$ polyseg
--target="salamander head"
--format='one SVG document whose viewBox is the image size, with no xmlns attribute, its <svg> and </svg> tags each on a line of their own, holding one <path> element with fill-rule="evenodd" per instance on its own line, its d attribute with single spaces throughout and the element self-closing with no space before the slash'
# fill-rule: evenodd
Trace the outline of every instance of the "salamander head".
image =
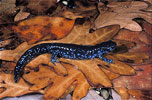
<svg viewBox="0 0 152 100">
<path fill-rule="evenodd" d="M 106 48 L 108 52 L 109 50 L 109 52 L 114 50 L 116 47 L 116 43 L 112 41 L 107 41 L 106 44 Z"/>
</svg>

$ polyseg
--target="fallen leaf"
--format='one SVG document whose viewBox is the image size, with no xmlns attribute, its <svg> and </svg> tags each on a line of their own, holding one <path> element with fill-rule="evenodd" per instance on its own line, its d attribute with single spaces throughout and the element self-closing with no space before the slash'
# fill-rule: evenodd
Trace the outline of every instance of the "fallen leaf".
<svg viewBox="0 0 152 100">
<path fill-rule="evenodd" d="M 146 93 L 146 89 L 145 91 L 143 90 L 144 91 L 140 90 L 135 90 L 131 89 L 127 91 L 129 92 L 128 93 L 134 98 L 139 99 L 137 100 L 141 100 L 144 99 L 142 100 L 147 99 L 148 100 L 152 99 L 151 91 L 150 94 L 144 94 Z M 148 93 L 148 92 L 147 91 L 147 93 Z"/>
<path fill-rule="evenodd" d="M 29 65 L 28 63 L 27 66 L 33 69 L 41 64 L 46 64 L 50 66 L 52 66 L 53 70 L 59 75 L 63 75 L 63 76 L 67 75 L 67 71 L 61 63 L 56 63 L 56 66 L 54 66 L 50 60 L 51 56 L 48 54 L 45 54 L 41 55 L 34 59 L 30 62 L 29 61 Z"/>
<path fill-rule="evenodd" d="M 106 69 L 111 71 L 120 75 L 135 75 L 135 70 L 130 66 L 124 63 L 117 60 L 116 58 L 109 55 L 105 57 L 109 58 L 107 59 L 112 59 L 113 61 L 113 63 L 109 64 L 106 62 L 102 61 L 98 59 L 94 60 L 98 63 L 98 67 L 99 66 Z"/>
<path fill-rule="evenodd" d="M 1 0 L 0 3 L 0 24 L 6 24 L 14 21 L 12 20 L 11 16 L 15 16 L 14 15 L 19 8 L 17 8 L 15 4 L 16 0 Z"/>
<path fill-rule="evenodd" d="M 44 0 L 46 1 L 40 0 L 27 0 L 27 4 L 28 3 L 26 7 L 25 5 L 25 8 L 30 10 L 32 12 L 30 13 L 37 14 L 44 14 L 48 11 L 46 10 L 49 10 L 49 8 L 54 7 L 56 7 L 56 2 L 58 1 L 54 0 Z"/>
<path fill-rule="evenodd" d="M 147 60 L 149 59 L 149 56 L 144 53 L 132 53 L 126 52 L 128 53 L 118 54 L 120 53 L 112 55 L 117 58 L 119 61 L 130 63 L 136 64 L 140 64 L 144 62 L 144 60 L 148 59 Z"/>
<path fill-rule="evenodd" d="M 75 60 L 66 60 L 62 59 L 61 61 L 65 61 L 74 65 L 80 69 L 85 75 L 88 79 L 93 85 L 94 86 L 100 86 L 102 85 L 106 87 L 111 87 L 112 85 L 109 79 L 102 70 L 99 70 L 101 69 L 97 66 L 97 62 L 96 64 L 93 60 L 81 60 L 83 61 Z"/>
<path fill-rule="evenodd" d="M 143 31 L 141 32 L 136 32 L 124 29 L 120 30 L 118 34 L 117 35 L 116 37 L 115 35 L 115 39 L 118 39 L 130 41 L 137 43 L 142 43 L 149 44 L 150 45 L 152 40 L 150 36 L 144 32 Z"/>
<path fill-rule="evenodd" d="M 16 32 L 18 33 L 19 37 L 21 37 L 25 39 L 28 43 L 34 43 L 41 40 L 59 39 L 60 39 L 66 36 L 71 30 L 73 26 L 75 21 L 74 20 L 70 20 L 59 17 L 54 17 L 42 16 L 38 16 L 30 19 L 28 19 L 26 20 L 21 22 L 16 26 L 12 26 L 12 29 Z M 32 39 L 31 37 L 32 35 Z"/>
<path fill-rule="evenodd" d="M 109 7 L 108 10 L 105 11 L 101 9 L 100 11 L 100 15 L 98 17 L 95 21 L 95 25 L 94 28 L 95 30 L 102 27 L 110 25 L 116 24 L 120 25 L 121 28 L 125 28 L 133 31 L 142 31 L 142 29 L 139 24 L 138 24 L 134 21 L 131 19 L 138 18 L 142 18 L 149 22 L 150 23 L 152 23 L 151 14 L 151 12 L 144 12 L 143 10 L 147 8 L 148 6 L 149 5 L 144 2 L 136 1 L 132 1 L 128 2 L 114 2 L 107 5 Z"/>
<path fill-rule="evenodd" d="M 44 98 L 47 100 L 49 100 L 51 98 L 59 98 L 69 86 L 70 85 L 75 81 L 77 81 L 77 85 L 78 84 L 75 89 L 73 93 L 73 95 L 72 100 L 79 100 L 83 97 L 86 96 L 87 93 L 90 86 L 89 85 L 86 79 L 82 73 L 73 67 L 69 64 L 64 64 L 65 68 L 68 70 L 68 74 L 66 77 L 56 76 L 58 77 L 54 78 L 53 83 L 54 84 L 47 89 L 45 95 L 44 93 Z"/>
<path fill-rule="evenodd" d="M 9 44 L 10 44 L 11 40 L 12 39 L 7 39 L 9 40 L 0 41 L 0 47 L 3 47 Z"/>
<path fill-rule="evenodd" d="M 22 20 L 23 20 L 29 16 L 31 14 L 27 12 L 25 12 L 23 11 L 23 7 L 20 7 L 20 10 L 17 14 L 14 19 L 15 22 Z"/>
<path fill-rule="evenodd" d="M 124 87 L 114 87 L 115 91 L 120 95 L 122 100 L 128 100 L 129 98 L 128 89 Z"/>
<path fill-rule="evenodd" d="M 152 33 L 151 35 L 152 31 L 152 25 L 149 23 L 145 21 L 142 22 L 143 30 L 152 37 Z"/>
<path fill-rule="evenodd" d="M 39 71 L 37 72 L 30 70 L 30 73 L 24 74 L 23 77 L 25 80 L 32 84 L 35 84 L 29 88 L 29 90 L 34 91 L 36 91 L 45 87 L 50 83 L 50 80 L 56 76 L 56 74 L 50 70 L 48 66 L 44 66 L 40 65 L 39 67 Z"/>
<path fill-rule="evenodd" d="M 120 77 L 120 75 L 112 72 L 101 67 L 99 68 L 107 75 L 110 80 L 116 79 L 116 78 Z"/>
<path fill-rule="evenodd" d="M 4 90 L 1 94 L 0 92 L 0 98 L 8 97 L 9 96 L 10 97 L 14 97 L 23 95 L 28 93 L 32 93 L 34 91 L 30 91 L 29 88 L 30 86 L 25 83 L 23 79 L 20 79 L 19 83 L 16 83 L 15 85 L 13 78 L 11 74 L 7 74 L 1 73 L 0 76 L 0 87 L 5 89 Z M 36 91 L 39 92 L 41 91 Z"/>
</svg>

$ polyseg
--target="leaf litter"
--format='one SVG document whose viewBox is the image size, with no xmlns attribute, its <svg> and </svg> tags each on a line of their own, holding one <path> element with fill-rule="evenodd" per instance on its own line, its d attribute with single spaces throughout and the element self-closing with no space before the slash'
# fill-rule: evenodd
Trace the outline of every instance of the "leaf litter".
<svg viewBox="0 0 152 100">
<path fill-rule="evenodd" d="M 136 80 L 132 80 L 132 84 L 129 80 L 133 77 L 139 81 L 145 71 L 150 73 L 150 69 L 144 69 L 139 67 L 134 66 L 134 64 L 138 65 L 144 64 L 145 60 L 150 59 L 150 58 L 145 51 L 148 51 L 150 54 L 150 47 L 147 46 L 147 49 L 141 48 L 141 43 L 143 44 L 150 45 L 151 36 L 149 34 L 149 27 L 151 27 L 151 24 L 148 24 L 144 21 L 140 21 L 140 26 L 134 21 L 131 19 L 137 18 L 141 18 L 145 19 L 149 23 L 151 22 L 150 16 L 151 12 L 147 11 L 147 13 L 145 8 L 149 6 L 144 2 L 137 1 L 125 2 L 109 2 L 108 6 L 108 10 L 100 9 L 105 7 L 105 5 L 101 4 L 97 6 L 100 12 L 98 17 L 96 6 L 95 8 L 94 4 L 98 3 L 95 1 L 85 1 L 86 4 L 83 5 L 84 1 L 76 1 L 76 4 L 82 9 L 76 8 L 71 9 L 62 4 L 62 2 L 59 2 L 58 5 L 53 1 L 47 4 L 40 0 L 35 5 L 33 1 L 26 1 L 22 2 L 21 0 L 16 6 L 13 2 L 13 8 L 17 8 L 24 12 L 26 12 L 35 17 L 28 18 L 26 14 L 14 22 L 16 25 L 9 25 L 2 26 L 9 29 L 11 26 L 13 30 L 9 31 L 0 31 L 3 33 L 1 37 L 5 37 L 1 42 L 1 47 L 5 49 L 0 51 L 0 60 L 4 63 L 0 64 L 0 68 L 2 73 L 0 75 L 1 79 L 0 92 L 0 99 L 8 96 L 13 97 L 35 92 L 44 94 L 44 99 L 47 100 L 53 99 L 64 98 L 68 94 L 73 91 L 72 100 L 79 100 L 83 97 L 85 97 L 90 87 L 110 87 L 115 89 L 119 93 L 123 100 L 130 98 L 130 96 L 134 96 L 141 100 L 145 98 L 152 98 L 149 96 L 147 96 L 150 90 L 150 82 L 149 75 L 145 76 L 147 78 L 146 85 L 142 79 L 140 85 L 145 84 L 141 89 L 139 84 L 135 89 Z M 13 82 L 13 71 L 15 64 L 19 58 L 26 50 L 35 45 L 43 43 L 52 43 L 56 42 L 61 43 L 72 43 L 82 45 L 94 45 L 108 40 L 112 40 L 116 42 L 117 46 L 116 50 L 106 55 L 105 56 L 114 60 L 114 64 L 108 64 L 98 59 L 86 60 L 80 60 L 60 59 L 61 63 L 60 63 L 55 66 L 50 62 L 50 54 L 41 55 L 31 61 L 25 68 L 23 76 L 17 84 Z M 10 45 L 11 39 L 6 38 L 10 35 L 10 31 L 17 33 L 17 37 L 23 41 L 17 45 L 15 49 L 7 50 L 6 45 Z M 1 23 L 8 23 L 13 21 L 9 19 L 6 22 L 7 17 L 1 20 L 0 19 Z M 141 31 L 141 27 L 145 30 L 141 32 L 130 32 L 122 28 L 130 29 L 132 31 Z M 77 19 L 84 19 L 84 23 L 77 24 Z M 95 25 L 94 31 L 90 34 L 90 30 L 94 24 Z M 141 52 L 136 52 L 138 44 L 140 46 Z M 110 17 L 112 17 L 112 13 L 118 14 L 114 19 Z M 32 33 L 36 38 L 31 38 L 27 37 Z M 44 30 L 48 24 L 52 26 L 46 28 L 49 30 Z M 10 69 L 10 74 L 5 72 L 6 67 L 9 72 Z M 56 34 L 56 38 L 52 38 L 52 34 Z M 36 5 L 41 6 L 39 9 L 35 8 Z M 87 9 L 87 4 L 92 6 Z M 62 9 L 65 13 L 60 13 Z M 13 13 L 8 13 L 10 17 Z M 148 92 L 147 94 L 143 91 L 145 90 Z M 19 5 L 23 6 L 22 10 Z M 127 19 L 130 21 L 128 25 Z M 126 80 L 129 81 L 124 81 L 122 77 Z M 17 14 L 15 18 L 19 17 Z M 49 35 L 45 33 L 50 33 L 50 37 Z M 91 14 L 90 11 L 94 11 Z M 32 14 L 38 14 L 36 16 Z M 56 40 L 50 40 L 52 39 L 58 39 Z M 49 12 L 49 7 L 51 8 Z M 2 36 L 6 34 L 9 35 Z M 28 5 L 23 4 L 27 3 Z M 89 12 L 88 14 L 85 12 Z M 24 31 L 21 27 L 23 27 Z M 141 71 L 138 70 L 145 70 Z M 18 92 L 16 90 L 17 88 Z"/>
</svg>

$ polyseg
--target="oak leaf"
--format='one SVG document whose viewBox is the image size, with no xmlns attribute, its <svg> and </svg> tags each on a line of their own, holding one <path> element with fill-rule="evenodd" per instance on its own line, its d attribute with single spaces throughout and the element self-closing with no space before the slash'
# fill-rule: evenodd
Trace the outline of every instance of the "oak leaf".
<svg viewBox="0 0 152 100">
<path fill-rule="evenodd" d="M 0 98 L 9 97 L 7 96 L 12 97 L 14 97 L 23 95 L 29 93 L 31 93 L 34 92 L 29 90 L 30 86 L 26 83 L 25 83 L 23 79 L 20 79 L 19 83 L 16 83 L 15 85 L 12 74 L 7 74 L 1 73 L 0 76 L 0 87 L 5 89 L 0 93 Z M 36 91 L 39 92 L 41 91 Z"/>
<path fill-rule="evenodd" d="M 43 66 L 41 65 L 38 72 L 30 71 L 30 73 L 26 74 L 23 75 L 24 79 L 32 84 L 34 84 L 31 88 L 30 86 L 30 90 L 38 90 L 47 86 L 46 90 L 44 94 L 44 96 L 45 100 L 48 100 L 52 98 L 56 99 L 63 95 L 66 90 L 74 82 L 76 82 L 76 86 L 74 90 L 73 96 L 73 100 L 80 100 L 80 98 L 84 97 L 86 94 L 90 86 L 89 85 L 86 79 L 83 74 L 72 66 L 68 64 L 62 63 L 67 70 L 68 72 L 67 76 L 60 76 L 55 73 L 48 68 L 48 66 Z M 29 78 L 30 77 L 32 78 Z"/>
<path fill-rule="evenodd" d="M 47 89 L 45 95 L 44 93 L 44 98 L 47 100 L 49 100 L 49 98 L 55 98 L 53 97 L 58 98 L 61 94 L 65 93 L 64 92 L 69 86 L 70 85 L 75 81 L 77 81 L 77 85 L 75 89 L 74 90 L 72 99 L 75 100 L 79 100 L 83 97 L 86 96 L 87 93 L 90 86 L 87 81 L 83 74 L 79 71 L 73 67 L 69 64 L 64 64 L 65 68 L 68 70 L 68 74 L 67 77 L 63 77 L 59 76 L 55 78 L 54 78 L 53 82 L 55 83 Z"/>
<path fill-rule="evenodd" d="M 94 29 L 96 29 L 106 26 L 115 24 L 119 24 L 121 28 L 125 28 L 133 31 L 141 31 L 142 29 L 139 24 L 136 24 L 138 23 L 132 20 L 135 18 L 142 18 L 149 22 L 150 23 L 152 23 L 151 12 L 146 12 L 142 10 L 146 9 L 148 6 L 149 5 L 144 2 L 136 1 L 131 1 L 129 2 L 114 2 L 110 4 L 106 5 L 109 7 L 108 10 L 105 11 L 99 8 L 100 10 L 100 14 L 95 21 L 95 24 Z"/>
</svg>

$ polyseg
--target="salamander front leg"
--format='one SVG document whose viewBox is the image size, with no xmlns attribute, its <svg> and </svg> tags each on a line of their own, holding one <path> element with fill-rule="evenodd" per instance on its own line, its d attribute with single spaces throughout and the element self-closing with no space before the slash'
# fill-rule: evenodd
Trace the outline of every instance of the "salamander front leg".
<svg viewBox="0 0 152 100">
<path fill-rule="evenodd" d="M 111 59 L 109 59 L 103 56 L 99 56 L 100 59 L 104 61 L 110 63 L 108 64 L 113 63 L 113 60 Z"/>
<path fill-rule="evenodd" d="M 51 56 L 51 62 L 56 66 L 55 62 L 58 63 L 60 63 L 58 59 L 57 58 L 57 54 L 55 53 L 54 52 Z"/>
</svg>

